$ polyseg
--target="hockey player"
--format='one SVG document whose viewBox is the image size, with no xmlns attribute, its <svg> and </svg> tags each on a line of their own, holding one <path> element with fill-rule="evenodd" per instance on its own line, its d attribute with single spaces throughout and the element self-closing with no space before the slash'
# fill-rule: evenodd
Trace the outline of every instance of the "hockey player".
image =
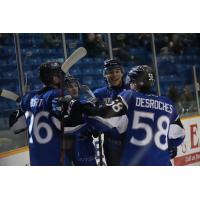
<svg viewBox="0 0 200 200">
<path fill-rule="evenodd" d="M 94 92 L 95 96 L 99 99 L 98 100 L 108 103 L 112 101 L 112 99 L 116 98 L 118 94 L 126 89 L 126 88 L 125 84 L 123 80 L 124 70 L 122 65 L 117 60 L 113 59 L 108 59 L 110 60 L 105 60 L 104 64 L 103 75 L 107 84 L 107 86 L 97 89 Z"/>
<path fill-rule="evenodd" d="M 123 78 L 124 74 L 124 70 L 122 65 L 117 60 L 113 59 L 108 59 L 110 60 L 105 60 L 104 65 L 103 75 L 105 79 L 107 86 L 100 88 L 95 90 L 94 93 L 101 105 L 102 104 L 109 104 L 114 99 L 118 96 L 117 95 L 128 88 L 125 84 Z M 119 138 L 115 138 L 111 135 L 106 133 L 105 135 L 104 133 L 104 139 L 103 148 L 107 165 L 111 165 L 111 166 L 115 165 L 119 165 L 119 159 L 120 159 L 123 142 L 123 136 L 120 135 Z"/>
<path fill-rule="evenodd" d="M 87 128 L 89 129 L 83 131 L 76 135 L 74 135 L 75 140 L 74 149 L 73 151 L 75 155 L 74 156 L 74 165 L 83 166 L 96 166 L 95 153 L 95 148 L 93 144 L 93 140 L 92 135 L 91 128 Z M 72 98 L 76 99 L 80 99 L 79 97 L 80 89 L 80 85 L 78 80 L 72 76 L 68 76 L 66 77 L 65 78 L 65 85 L 67 93 L 72 96 Z"/>
<path fill-rule="evenodd" d="M 170 154 L 167 147 L 177 147 L 183 142 L 185 135 L 184 129 L 179 117 L 173 104 L 167 97 L 151 95 L 150 90 L 154 82 L 154 74 L 152 68 L 146 65 L 142 65 L 132 68 L 128 75 L 128 82 L 130 85 L 131 89 L 123 92 L 113 101 L 109 105 L 99 108 L 86 105 L 82 106 L 82 112 L 88 115 L 88 122 L 93 124 L 97 128 L 106 133 L 109 129 L 109 134 L 113 135 L 113 138 L 119 134 L 124 134 L 125 136 L 122 155 L 120 161 L 121 165 L 157 166 L 164 166 L 171 165 L 170 158 Z M 81 106 L 76 103 L 75 106 Z"/>
<path fill-rule="evenodd" d="M 61 86 L 61 80 L 65 77 L 61 71 L 61 63 L 57 62 L 48 62 L 41 65 L 39 71 L 39 76 L 41 80 L 45 86 L 40 90 L 35 90 L 28 93 L 22 98 L 21 103 L 21 110 L 25 115 L 28 127 L 29 139 L 30 164 L 36 166 L 51 166 L 62 165 L 61 161 L 62 135 L 60 125 L 60 117 L 57 117 L 57 109 L 54 109 L 55 103 L 61 95 L 60 84 Z M 65 164 L 71 165 L 69 158 L 65 158 Z M 68 128 L 65 126 L 65 132 L 68 133 Z M 69 127 L 71 125 L 67 124 L 65 125 Z"/>
</svg>

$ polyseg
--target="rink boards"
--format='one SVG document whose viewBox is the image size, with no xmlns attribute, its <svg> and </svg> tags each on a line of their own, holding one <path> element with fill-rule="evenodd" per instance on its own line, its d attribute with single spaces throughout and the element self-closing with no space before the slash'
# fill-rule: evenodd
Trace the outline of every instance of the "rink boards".
<svg viewBox="0 0 200 200">
<path fill-rule="evenodd" d="M 186 137 L 182 145 L 178 147 L 178 154 L 176 158 L 172 161 L 174 165 L 178 166 L 189 165 L 199 165 L 200 167 L 200 117 L 198 114 L 197 116 L 187 117 L 185 117 L 181 119 L 183 123 L 184 127 L 186 131 Z M 0 166 L 22 166 L 29 165 L 29 158 L 28 147 L 23 147 L 18 149 L 2 153 L 0 153 Z"/>
</svg>

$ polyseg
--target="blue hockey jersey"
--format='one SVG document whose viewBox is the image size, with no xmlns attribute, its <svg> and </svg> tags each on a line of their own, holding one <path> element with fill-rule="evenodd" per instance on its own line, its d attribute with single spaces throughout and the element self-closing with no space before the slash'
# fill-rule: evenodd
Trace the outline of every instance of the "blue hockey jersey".
<svg viewBox="0 0 200 200">
<path fill-rule="evenodd" d="M 79 133 L 74 137 L 76 137 L 75 142 L 75 165 L 82 166 L 95 166 L 97 165 L 95 157 L 95 146 L 94 148 L 92 133 L 93 129 L 90 127 L 86 125 L 84 128 L 79 130 Z M 82 100 L 81 99 L 81 103 L 84 104 L 84 103 L 88 103 L 88 101 Z"/>
<path fill-rule="evenodd" d="M 75 165 L 82 166 L 96 166 L 97 164 L 95 158 L 95 147 L 94 147 L 92 135 L 90 135 L 86 133 L 80 133 L 80 135 L 76 135 L 75 144 Z"/>
<path fill-rule="evenodd" d="M 73 162 L 74 165 L 81 166 L 94 166 L 96 165 L 95 152 L 95 147 L 94 147 L 91 129 L 87 124 L 84 118 L 83 119 L 78 106 L 73 106 L 73 103 L 77 104 L 76 103 L 76 99 L 72 100 L 71 108 L 67 107 L 65 107 L 66 105 L 65 103 L 64 108 L 64 118 L 65 134 L 68 129 L 68 133 L 73 133 L 69 135 L 72 139 L 73 136 L 73 148 L 71 154 L 70 152 L 70 157 Z M 80 102 L 83 103 L 87 103 L 89 102 L 83 101 Z M 81 123 L 80 125 L 78 124 Z"/>
<path fill-rule="evenodd" d="M 119 165 L 119 161 L 121 154 L 124 136 L 122 135 L 121 134 L 118 138 L 114 137 L 113 138 L 111 134 L 104 133 L 104 139 L 103 148 L 107 165 Z M 108 87 L 108 86 L 97 89 L 94 92 L 94 94 L 100 103 L 101 104 L 108 104 L 113 101 L 112 100 L 116 98 L 118 94 L 129 88 L 123 84 L 121 87 Z"/>
<path fill-rule="evenodd" d="M 119 134 L 126 132 L 124 142 L 122 155 L 120 161 L 120 165 L 133 165 L 148 166 L 171 165 L 169 152 L 168 151 L 168 146 L 177 146 L 181 144 L 185 136 L 185 132 L 175 108 L 172 102 L 166 97 L 144 94 L 132 90 L 128 90 L 121 93 L 115 100 L 105 107 L 99 108 L 85 107 L 84 111 L 88 116 L 88 122 L 94 124 L 92 125 L 103 132 L 107 132 L 112 135 L 118 137 Z"/>
<path fill-rule="evenodd" d="M 58 119 L 54 117 L 53 112 L 53 108 L 54 100 L 61 96 L 61 91 L 57 89 L 47 88 L 47 87 L 39 91 L 32 91 L 26 94 L 22 99 L 21 104 L 21 108 L 25 115 L 27 121 L 29 136 L 30 164 L 34 166 L 52 166 L 61 165 L 61 160 L 60 162 L 61 154 L 62 134 L 58 127 L 60 127 L 60 123 Z M 65 164 L 69 165 L 68 158 L 65 158 Z"/>
<path fill-rule="evenodd" d="M 110 87 L 106 86 L 101 88 L 96 89 L 94 92 L 94 94 L 96 97 L 100 102 L 101 103 L 108 103 L 110 102 L 117 97 L 118 94 L 126 90 L 127 89 L 129 89 L 124 85 L 121 87 Z"/>
</svg>

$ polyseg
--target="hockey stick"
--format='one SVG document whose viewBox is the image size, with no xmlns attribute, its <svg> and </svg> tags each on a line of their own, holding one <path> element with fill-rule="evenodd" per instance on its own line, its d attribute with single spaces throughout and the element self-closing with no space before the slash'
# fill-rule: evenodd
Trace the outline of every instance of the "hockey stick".
<svg viewBox="0 0 200 200">
<path fill-rule="evenodd" d="M 94 94 L 91 90 L 87 85 L 81 85 L 81 89 L 86 93 L 90 95 L 88 96 L 92 97 L 88 100 L 91 101 L 92 103 L 96 103 L 97 101 L 97 100 Z"/>
<path fill-rule="evenodd" d="M 68 151 L 69 156 L 72 163 L 73 164 L 72 154 L 71 150 L 72 142 L 72 137 L 68 136 L 65 136 L 64 131 L 64 104 L 62 100 L 61 107 L 61 132 L 63 136 L 62 139 L 62 143 L 61 158 L 61 162 L 63 166 L 64 164 L 64 152 L 65 150 Z M 84 47 L 81 47 L 76 50 L 67 58 L 63 64 L 62 63 L 61 69 L 65 74 L 69 74 L 69 69 L 75 64 L 88 53 Z M 64 98 L 64 77 L 62 77 L 61 84 L 61 97 Z"/>
<path fill-rule="evenodd" d="M 20 101 L 21 101 L 21 99 L 19 95 L 11 91 L 4 89 L 0 89 L 0 96 L 13 101 L 17 103 L 17 107 L 18 106 Z M 12 129 L 14 133 L 17 134 L 21 132 L 26 130 L 26 128 L 23 128 L 19 130 L 18 129 L 16 133 L 15 131 L 17 130 L 15 130 L 11 127 L 10 126 L 11 131 Z M 26 131 L 26 135 L 27 147 L 28 145 L 28 134 Z M 22 121 L 24 125 L 25 122 L 25 117 L 24 118 L 20 118 Z M 19 111 L 16 112 L 19 113 Z M 21 123 L 20 126 L 21 128 Z M 18 126 L 17 124 L 16 126 Z"/>
<path fill-rule="evenodd" d="M 88 94 L 91 98 L 88 100 L 95 104 L 97 101 L 97 99 L 94 94 L 91 90 L 87 85 L 81 85 L 81 89 Z M 104 165 L 103 160 L 102 144 L 102 141 L 101 134 L 99 134 L 98 138 L 99 146 L 100 160 L 100 166 L 103 166 Z"/>
<path fill-rule="evenodd" d="M 87 50 L 83 47 L 81 47 L 79 48 L 72 53 L 69 58 L 65 61 L 61 67 L 62 71 L 66 74 L 67 74 L 70 68 L 82 58 L 87 54 Z"/>
<path fill-rule="evenodd" d="M 13 92 L 5 89 L 0 89 L 0 96 L 11 100 L 17 102 L 17 103 L 20 102 L 20 96 Z"/>
</svg>

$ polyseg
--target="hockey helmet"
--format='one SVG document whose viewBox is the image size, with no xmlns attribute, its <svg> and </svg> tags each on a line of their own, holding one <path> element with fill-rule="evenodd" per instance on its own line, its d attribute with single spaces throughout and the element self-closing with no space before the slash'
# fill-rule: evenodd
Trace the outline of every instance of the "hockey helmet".
<svg viewBox="0 0 200 200">
<path fill-rule="evenodd" d="M 151 91 L 149 90 L 153 87 L 155 80 L 155 75 L 152 67 L 151 67 L 147 65 L 140 65 L 132 68 L 129 72 L 126 78 L 126 84 L 134 83 L 136 86 L 138 91 L 142 92 L 146 92 Z"/>
<path fill-rule="evenodd" d="M 104 78 L 106 74 L 113 69 L 121 69 L 122 73 L 124 73 L 124 68 L 123 67 L 118 60 L 114 59 L 108 59 L 104 61 L 104 65 L 103 68 L 104 66 L 103 74 Z"/>
<path fill-rule="evenodd" d="M 62 64 L 60 62 L 52 61 L 51 62 L 47 62 L 40 65 L 39 70 L 39 77 L 42 82 L 46 85 L 50 84 L 51 82 L 52 84 L 53 76 L 60 76 L 62 73 L 61 68 Z"/>
<path fill-rule="evenodd" d="M 66 87 L 70 86 L 68 85 L 73 83 L 77 84 L 78 88 L 80 88 L 80 84 L 78 80 L 79 79 L 77 79 L 73 76 L 69 75 L 65 77 L 65 82 L 64 80 L 65 84 L 65 88 Z"/>
</svg>

